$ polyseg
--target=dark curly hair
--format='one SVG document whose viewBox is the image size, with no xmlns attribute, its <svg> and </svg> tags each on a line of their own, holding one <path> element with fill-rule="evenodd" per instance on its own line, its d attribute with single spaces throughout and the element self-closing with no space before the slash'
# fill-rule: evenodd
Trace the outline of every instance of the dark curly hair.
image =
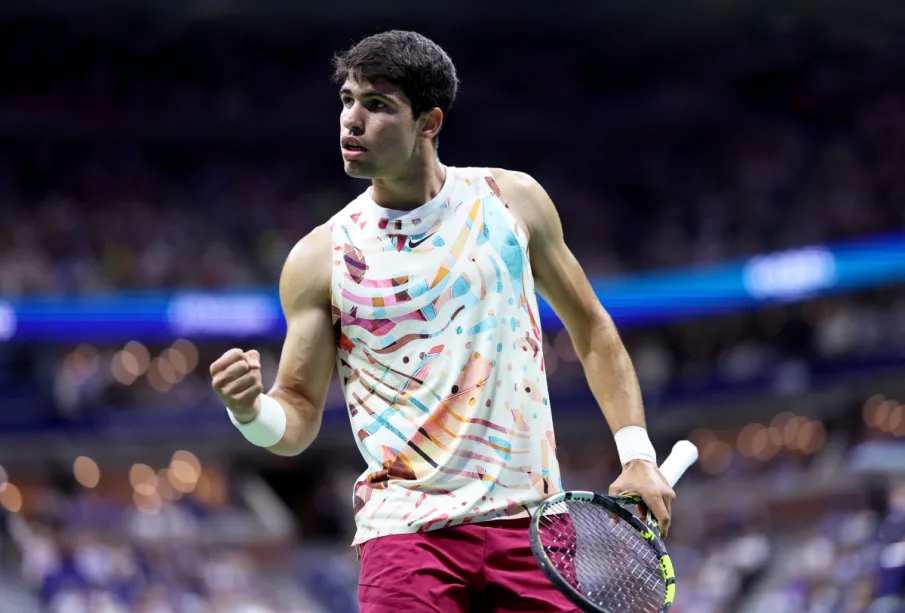
<svg viewBox="0 0 905 613">
<path fill-rule="evenodd" d="M 336 54 L 333 59 L 333 80 L 340 84 L 349 78 L 368 80 L 382 78 L 400 87 L 411 103 L 413 116 L 418 117 L 423 113 L 437 107 L 446 114 L 451 107 L 457 94 L 459 83 L 455 67 L 446 52 L 436 43 L 417 32 L 394 30 L 366 37 L 346 51 Z"/>
</svg>

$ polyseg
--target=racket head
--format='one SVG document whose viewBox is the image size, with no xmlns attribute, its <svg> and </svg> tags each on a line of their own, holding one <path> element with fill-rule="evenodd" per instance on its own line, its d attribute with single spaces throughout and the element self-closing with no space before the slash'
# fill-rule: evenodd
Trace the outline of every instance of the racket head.
<svg viewBox="0 0 905 613">
<path fill-rule="evenodd" d="M 655 522 L 649 526 L 631 511 L 640 504 L 640 498 L 604 496 L 592 492 L 570 491 L 552 496 L 534 511 L 529 530 L 532 551 L 542 570 L 556 587 L 583 611 L 590 613 L 664 613 L 670 609 L 675 597 L 675 576 L 671 560 L 661 539 Z M 579 539 L 584 541 L 579 552 Z"/>
</svg>

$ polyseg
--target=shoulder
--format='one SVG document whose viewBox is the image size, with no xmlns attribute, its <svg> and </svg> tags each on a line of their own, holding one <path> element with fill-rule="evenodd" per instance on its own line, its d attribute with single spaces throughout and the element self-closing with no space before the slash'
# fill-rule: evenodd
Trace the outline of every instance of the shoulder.
<svg viewBox="0 0 905 613">
<path fill-rule="evenodd" d="M 502 169 L 490 168 L 491 178 L 496 184 L 500 193 L 497 194 L 509 207 L 512 212 L 526 228 L 531 236 L 542 231 L 550 224 L 558 219 L 554 204 L 545 190 L 537 180 L 527 173 Z"/>
<path fill-rule="evenodd" d="M 332 223 L 328 222 L 317 227 L 297 242 L 288 255 L 280 279 L 280 296 L 285 310 L 322 302 L 329 306 L 332 275 Z"/>
<path fill-rule="evenodd" d="M 538 182 L 529 174 L 523 172 L 496 168 L 489 168 L 492 177 L 501 188 L 506 190 L 511 193 L 517 193 L 520 195 L 530 195 L 535 191 L 542 188 Z"/>
</svg>

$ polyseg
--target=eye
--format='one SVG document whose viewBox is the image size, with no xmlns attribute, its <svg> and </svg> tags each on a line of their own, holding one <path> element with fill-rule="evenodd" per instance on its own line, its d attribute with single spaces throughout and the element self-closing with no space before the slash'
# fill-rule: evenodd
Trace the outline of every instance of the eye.
<svg viewBox="0 0 905 613">
<path fill-rule="evenodd" d="M 369 109 L 374 110 L 379 110 L 388 108 L 388 105 L 380 100 L 374 99 L 370 101 L 367 105 Z"/>
<path fill-rule="evenodd" d="M 354 100 L 349 96 L 342 96 L 341 99 L 342 103 L 344 107 L 350 107 L 354 102 Z"/>
</svg>

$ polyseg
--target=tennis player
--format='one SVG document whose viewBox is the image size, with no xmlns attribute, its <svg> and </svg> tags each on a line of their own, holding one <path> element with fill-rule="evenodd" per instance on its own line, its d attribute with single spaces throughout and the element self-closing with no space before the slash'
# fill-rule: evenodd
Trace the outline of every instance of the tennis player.
<svg viewBox="0 0 905 613">
<path fill-rule="evenodd" d="M 359 600 L 364 613 L 413 613 L 577 611 L 542 574 L 528 547 L 528 511 L 562 488 L 545 370 L 536 290 L 551 304 L 569 332 L 592 390 L 613 432 L 624 470 L 609 492 L 640 494 L 667 533 L 674 493 L 657 469 L 655 452 L 646 432 L 639 386 L 630 359 L 612 322 L 565 243 L 557 211 L 542 187 L 529 175 L 500 169 L 450 167 L 439 161 L 436 141 L 459 88 L 454 64 L 437 44 L 413 32 L 392 31 L 368 37 L 334 59 L 335 77 L 340 86 L 340 150 L 348 176 L 371 180 L 369 188 L 322 226 L 301 239 L 289 255 L 280 279 L 280 295 L 288 328 L 274 388 L 264 395 L 257 350 L 231 349 L 210 366 L 214 385 L 237 428 L 254 444 L 288 457 L 303 452 L 317 437 L 333 365 L 337 364 L 356 442 L 368 468 L 354 487 L 355 539 L 361 562 Z"/>
</svg>

